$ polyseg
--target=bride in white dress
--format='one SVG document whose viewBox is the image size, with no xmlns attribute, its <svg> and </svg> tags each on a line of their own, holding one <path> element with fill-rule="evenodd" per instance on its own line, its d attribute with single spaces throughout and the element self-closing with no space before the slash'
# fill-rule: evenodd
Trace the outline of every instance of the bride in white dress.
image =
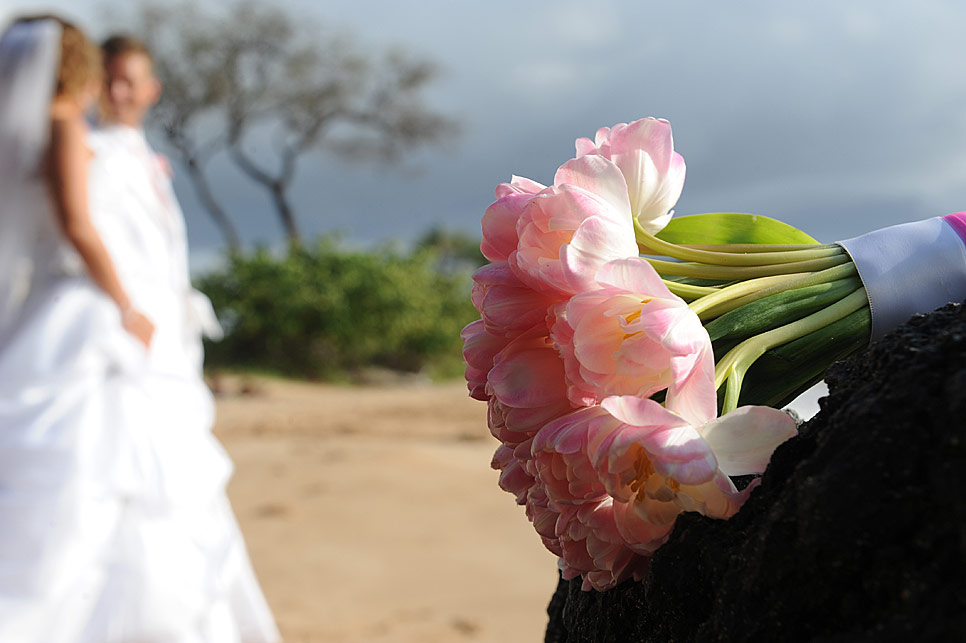
<svg viewBox="0 0 966 643">
<path fill-rule="evenodd" d="M 126 292 L 90 218 L 87 201 L 88 150 L 83 115 L 97 85 L 95 51 L 76 28 L 52 18 L 17 21 L 0 38 L 0 643 L 258 643 L 279 641 L 278 632 L 256 581 L 224 491 L 232 465 L 210 432 L 213 403 L 198 377 L 180 377 L 153 367 L 148 348 L 165 333 L 130 303 L 144 298 Z"/>
</svg>

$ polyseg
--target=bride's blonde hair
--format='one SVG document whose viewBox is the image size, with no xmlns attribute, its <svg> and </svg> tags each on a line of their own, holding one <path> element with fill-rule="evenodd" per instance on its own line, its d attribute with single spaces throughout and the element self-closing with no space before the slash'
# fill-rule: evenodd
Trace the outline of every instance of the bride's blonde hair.
<svg viewBox="0 0 966 643">
<path fill-rule="evenodd" d="M 62 26 L 61 36 L 60 59 L 58 67 L 55 88 L 55 96 L 77 96 L 93 84 L 99 83 L 103 73 L 100 49 L 90 42 L 83 32 L 73 24 L 55 15 L 47 14 L 19 18 L 16 22 L 27 22 L 39 20 L 54 20 Z"/>
</svg>

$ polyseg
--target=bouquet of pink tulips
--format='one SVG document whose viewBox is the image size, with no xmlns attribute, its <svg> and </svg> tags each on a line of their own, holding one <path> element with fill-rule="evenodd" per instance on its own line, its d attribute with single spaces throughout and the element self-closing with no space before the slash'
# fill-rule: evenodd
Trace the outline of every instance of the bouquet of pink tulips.
<svg viewBox="0 0 966 643">
<path fill-rule="evenodd" d="M 911 315 L 966 298 L 966 216 L 960 214 L 891 228 L 828 246 L 777 220 L 745 214 L 719 213 L 672 218 L 672 209 L 683 188 L 686 164 L 673 147 L 670 124 L 651 118 L 598 130 L 595 140 L 577 139 L 577 156 L 560 166 L 550 187 L 518 176 L 496 188 L 497 199 L 483 214 L 481 250 L 490 262 L 474 274 L 473 300 L 482 318 L 463 329 L 466 374 L 471 396 L 488 403 L 488 427 L 500 443 L 493 458 L 501 488 L 515 495 L 547 548 L 557 555 L 564 579 L 582 576 L 584 589 L 606 590 L 629 578 L 642 579 L 651 555 L 667 538 L 679 513 L 692 510 L 717 519 L 733 516 L 756 486 L 757 478 L 740 491 L 730 478 L 763 472 L 776 446 L 796 434 L 796 422 L 779 408 L 821 378 L 828 364 L 861 348 Z"/>
</svg>

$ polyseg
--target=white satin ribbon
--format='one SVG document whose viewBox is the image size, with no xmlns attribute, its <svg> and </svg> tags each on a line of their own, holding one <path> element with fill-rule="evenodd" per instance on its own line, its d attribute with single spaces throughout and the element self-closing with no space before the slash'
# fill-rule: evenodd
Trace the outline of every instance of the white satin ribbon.
<svg viewBox="0 0 966 643">
<path fill-rule="evenodd" d="M 926 220 L 893 226 L 838 242 L 848 253 L 854 262 L 868 295 L 872 319 L 872 340 L 877 340 L 909 319 L 914 313 L 927 313 L 950 302 L 962 302 L 966 297 L 966 241 L 959 236 L 953 224 L 940 216 Z"/>
</svg>

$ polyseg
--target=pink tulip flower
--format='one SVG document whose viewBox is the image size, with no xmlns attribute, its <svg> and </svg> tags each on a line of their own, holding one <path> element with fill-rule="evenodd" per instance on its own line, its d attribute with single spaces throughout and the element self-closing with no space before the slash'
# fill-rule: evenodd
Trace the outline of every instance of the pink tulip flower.
<svg viewBox="0 0 966 643">
<path fill-rule="evenodd" d="M 580 373 L 580 364 L 573 349 L 573 329 L 567 322 L 567 300 L 558 303 L 549 309 L 547 323 L 551 331 L 550 336 L 563 361 L 566 375 L 567 393 L 568 398 L 574 406 L 581 407 L 593 406 L 598 403 L 597 391 L 593 385 L 589 384 L 581 377 L 570 375 Z"/>
<path fill-rule="evenodd" d="M 635 541 L 640 540 L 640 533 L 652 533 L 654 528 L 669 525 L 680 511 L 696 511 L 713 518 L 728 518 L 736 512 L 747 498 L 754 485 L 738 492 L 728 476 L 763 473 L 776 446 L 798 433 L 794 420 L 784 412 L 767 407 L 744 406 L 720 418 L 709 417 L 689 419 L 651 400 L 627 396 L 615 396 L 604 399 L 602 406 L 619 424 L 599 442 L 593 458 L 603 484 L 619 508 L 616 520 L 622 535 Z"/>
<path fill-rule="evenodd" d="M 514 455 L 515 450 L 505 445 L 501 444 L 495 452 L 491 462 L 491 468 L 500 471 L 499 484 L 500 488 L 516 497 L 517 504 L 522 505 L 526 503 L 528 492 L 535 482 L 535 478 L 528 473 L 525 461 L 518 458 Z"/>
<path fill-rule="evenodd" d="M 463 349 L 463 357 L 466 365 L 464 375 L 472 398 L 483 401 L 489 400 L 489 396 L 486 392 L 486 379 L 493 366 L 493 358 L 507 346 L 509 340 L 504 337 L 491 334 L 486 330 L 484 320 L 480 319 L 469 324 L 461 330 L 461 336 L 464 342 Z"/>
<path fill-rule="evenodd" d="M 568 381 L 568 395 L 574 405 L 593 404 L 610 395 L 629 395 L 645 398 L 667 388 L 667 403 L 677 408 L 695 407 L 692 412 L 704 417 L 714 417 L 716 406 L 714 379 L 714 359 L 710 340 L 698 317 L 690 310 L 684 301 L 670 292 L 646 260 L 636 257 L 610 261 L 597 273 L 598 288 L 577 294 L 564 305 L 553 308 L 551 336 L 563 357 Z"/>
<path fill-rule="evenodd" d="M 673 214 L 672 210 L 682 191 L 685 178 L 685 163 L 682 156 L 673 150 L 673 142 L 670 123 L 662 119 L 646 118 L 628 124 L 620 123 L 611 128 L 598 129 L 594 142 L 584 137 L 576 140 L 577 157 L 588 155 L 600 155 L 613 161 L 620 169 L 626 181 L 632 213 L 647 233 L 656 234 L 666 226 Z"/>
<path fill-rule="evenodd" d="M 602 156 L 586 156 L 569 161 L 559 168 L 555 176 L 554 185 L 530 197 L 517 222 L 517 250 L 509 254 L 508 260 L 525 284 L 536 290 L 567 296 L 597 287 L 594 278 L 599 268 L 610 260 L 638 255 L 626 186 L 623 176 L 617 166 Z"/>
<path fill-rule="evenodd" d="M 496 201 L 487 208 L 481 220 L 482 233 L 481 252 L 490 261 L 505 261 L 516 250 L 518 241 L 517 222 L 523 210 L 533 195 L 545 189 L 543 185 L 529 179 L 513 176 L 510 183 L 501 183 L 495 190 Z"/>
<path fill-rule="evenodd" d="M 563 364 L 548 338 L 525 334 L 513 340 L 493 358 L 493 366 L 487 376 L 486 392 L 490 397 L 488 404 L 488 421 L 492 434 L 504 443 L 514 448 L 534 435 L 546 423 L 573 410 L 567 398 Z"/>
<path fill-rule="evenodd" d="M 537 478 L 544 488 L 551 503 L 566 515 L 583 521 L 584 527 L 595 525 L 604 531 L 592 534 L 590 541 L 592 550 L 598 552 L 608 551 L 615 556 L 619 553 L 607 548 L 593 549 L 602 543 L 619 544 L 630 552 L 649 555 L 665 540 L 680 509 L 676 508 L 665 520 L 645 528 L 624 532 L 615 517 L 624 509 L 619 502 L 611 505 L 614 498 L 603 479 L 595 455 L 614 433 L 621 428 L 621 422 L 600 405 L 578 410 L 549 423 L 538 432 L 532 443 L 533 463 Z M 608 521 L 595 509 L 593 524 L 580 516 L 590 516 L 585 509 L 581 514 L 566 513 L 568 508 L 587 504 L 596 506 L 604 503 L 607 507 Z M 571 537 L 579 533 L 581 538 L 588 538 L 587 532 L 569 526 Z M 571 561 L 570 567 L 590 571 L 584 564 Z M 601 554 L 597 557 L 612 566 L 617 561 Z"/>
<path fill-rule="evenodd" d="M 733 516 L 750 494 L 755 483 L 738 492 L 728 476 L 762 472 L 776 446 L 796 433 L 795 423 L 787 414 L 765 407 L 743 407 L 717 420 L 713 413 L 696 425 L 654 401 L 630 396 L 610 396 L 599 406 L 579 409 L 548 423 L 533 437 L 531 470 L 548 501 L 546 510 L 558 512 L 555 534 L 561 553 L 565 577 L 583 576 L 584 588 L 607 589 L 630 577 L 641 578 L 652 553 L 666 541 L 680 512 L 693 510 L 718 519 Z"/>
<path fill-rule="evenodd" d="M 550 500 L 559 505 L 575 505 L 602 500 L 607 497 L 607 491 L 590 456 L 596 449 L 608 426 L 617 426 L 612 417 L 599 407 L 589 407 L 574 411 L 547 424 L 538 432 L 533 440 L 531 450 L 536 470 Z"/>
<path fill-rule="evenodd" d="M 642 568 L 633 551 L 625 543 L 614 520 L 612 498 L 608 496 L 588 454 L 597 437 L 596 429 L 601 420 L 617 424 L 599 407 L 578 410 L 548 424 L 538 432 L 532 443 L 533 464 L 540 493 L 536 496 L 547 501 L 534 508 L 534 515 L 542 520 L 541 526 L 534 524 L 546 544 L 550 542 L 561 558 L 561 570 L 565 579 L 583 576 L 585 589 L 595 588 L 603 591 L 630 577 L 632 570 Z M 554 519 L 552 536 L 545 531 L 549 526 L 551 513 Z"/>
<path fill-rule="evenodd" d="M 537 481 L 528 490 L 525 504 L 527 517 L 540 537 L 545 547 L 552 553 L 559 557 L 563 555 L 559 539 L 556 532 L 556 527 L 561 513 L 552 507 L 541 482 Z"/>
<path fill-rule="evenodd" d="M 510 268 L 508 262 L 502 261 L 482 266 L 473 275 L 474 284 L 472 295 L 473 303 L 482 316 L 487 332 L 497 336 L 514 337 L 539 325 L 546 329 L 545 335 L 550 332 L 547 326 L 547 317 L 549 308 L 558 302 L 559 298 L 538 292 L 524 285 Z"/>
<path fill-rule="evenodd" d="M 637 554 L 628 546 L 617 528 L 614 511 L 615 503 L 608 497 L 600 501 L 567 508 L 562 511 L 557 521 L 557 538 L 561 552 L 560 568 L 564 579 L 568 580 L 582 575 L 582 590 L 606 591 L 631 578 L 642 580 L 651 560 Z"/>
</svg>

